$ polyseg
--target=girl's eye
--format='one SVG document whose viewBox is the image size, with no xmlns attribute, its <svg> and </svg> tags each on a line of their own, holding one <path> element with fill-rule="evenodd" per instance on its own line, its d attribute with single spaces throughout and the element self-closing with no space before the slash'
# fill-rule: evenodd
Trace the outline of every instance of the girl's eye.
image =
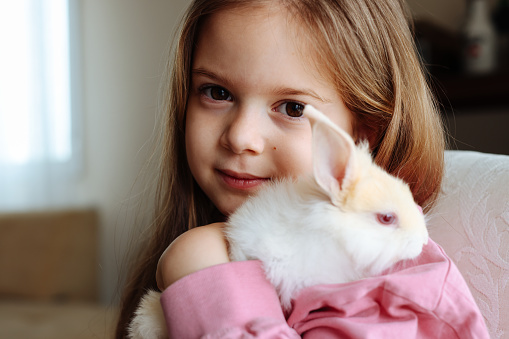
<svg viewBox="0 0 509 339">
<path fill-rule="evenodd" d="M 295 118 L 302 117 L 303 115 L 303 111 L 305 107 L 305 105 L 297 102 L 286 102 L 279 105 L 276 109 L 276 111 L 283 113 L 291 117 Z"/>
<path fill-rule="evenodd" d="M 212 99 L 218 101 L 230 101 L 232 100 L 231 95 L 228 90 L 222 87 L 218 86 L 207 86 L 201 89 L 201 90 L 203 94 Z"/>
<path fill-rule="evenodd" d="M 396 223 L 397 219 L 396 215 L 392 213 L 379 213 L 376 215 L 377 217 L 378 222 L 384 225 L 392 225 Z"/>
</svg>

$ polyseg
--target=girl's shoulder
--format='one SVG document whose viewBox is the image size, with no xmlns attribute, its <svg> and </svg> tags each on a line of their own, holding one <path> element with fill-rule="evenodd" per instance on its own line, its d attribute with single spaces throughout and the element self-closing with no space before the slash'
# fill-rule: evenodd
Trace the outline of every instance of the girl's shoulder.
<svg viewBox="0 0 509 339">
<path fill-rule="evenodd" d="M 215 265 L 229 262 L 227 243 L 223 234 L 223 223 L 216 223 L 194 228 L 182 234 L 171 243 L 159 259 L 157 271 L 157 279 L 158 287 L 162 290 L 181 278 L 199 270 Z"/>
</svg>

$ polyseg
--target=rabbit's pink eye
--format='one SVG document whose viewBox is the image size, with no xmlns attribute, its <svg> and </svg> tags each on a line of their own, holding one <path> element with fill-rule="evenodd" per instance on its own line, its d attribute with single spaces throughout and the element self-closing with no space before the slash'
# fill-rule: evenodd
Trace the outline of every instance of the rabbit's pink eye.
<svg viewBox="0 0 509 339">
<path fill-rule="evenodd" d="M 397 219 L 395 214 L 389 213 L 378 213 L 377 216 L 378 221 L 382 224 L 385 225 L 390 225 L 395 224 Z"/>
</svg>

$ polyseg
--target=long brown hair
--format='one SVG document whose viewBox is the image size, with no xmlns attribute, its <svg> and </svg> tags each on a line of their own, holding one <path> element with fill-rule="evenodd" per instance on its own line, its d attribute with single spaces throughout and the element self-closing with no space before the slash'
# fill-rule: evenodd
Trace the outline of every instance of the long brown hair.
<svg viewBox="0 0 509 339">
<path fill-rule="evenodd" d="M 411 18 L 404 0 L 371 1 L 367 0 L 320 1 L 306 0 L 284 0 L 293 15 L 305 23 L 299 26 L 309 31 L 303 37 L 310 37 L 309 30 L 313 33 L 310 40 L 315 46 L 319 59 L 328 61 L 317 66 L 336 88 L 346 105 L 354 115 L 355 122 L 369 140 L 375 162 L 390 173 L 404 179 L 410 186 L 416 202 L 428 210 L 433 202 L 441 183 L 443 168 L 443 153 L 445 146 L 443 125 L 433 96 L 427 83 L 424 70 L 416 51 L 411 31 Z"/>
<path fill-rule="evenodd" d="M 442 124 L 416 52 L 409 26 L 409 16 L 403 0 L 280 0 L 294 19 L 302 23 L 301 28 L 316 45 L 318 67 L 329 81 L 335 85 L 345 103 L 354 115 L 357 128 L 369 139 L 375 161 L 389 172 L 409 183 L 416 202 L 428 209 L 434 200 L 440 186 L 443 169 L 444 138 Z M 189 89 L 193 50 L 202 22 L 207 16 L 227 8 L 268 4 L 268 0 L 194 0 L 183 19 L 177 42 L 167 66 L 161 106 L 165 113 L 164 134 L 154 221 L 150 237 L 138 256 L 122 296 L 120 317 L 117 326 L 116 338 L 126 338 L 127 327 L 142 296 L 148 289 L 157 289 L 155 275 L 158 259 L 169 244 L 178 236 L 190 228 L 220 220 L 222 216 L 195 183 L 188 167 L 185 151 L 185 115 Z"/>
</svg>

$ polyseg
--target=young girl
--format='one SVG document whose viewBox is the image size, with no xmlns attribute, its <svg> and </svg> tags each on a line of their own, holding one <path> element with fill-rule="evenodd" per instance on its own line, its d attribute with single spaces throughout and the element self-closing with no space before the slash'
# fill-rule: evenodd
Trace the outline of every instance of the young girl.
<svg viewBox="0 0 509 339">
<path fill-rule="evenodd" d="M 366 299 L 338 286 L 329 290 L 309 288 L 295 300 L 295 310 L 285 319 L 273 287 L 266 281 L 258 261 L 228 263 L 227 246 L 221 230 L 222 222 L 252 194 L 270 180 L 282 177 L 296 177 L 311 171 L 311 131 L 308 120 L 302 116 L 303 105 L 310 104 L 323 112 L 358 141 L 367 139 L 377 164 L 406 181 L 410 186 L 417 203 L 429 210 L 440 186 L 443 167 L 444 140 L 442 126 L 415 50 L 403 0 L 194 0 L 185 17 L 168 76 L 169 84 L 165 90 L 167 119 L 154 230 L 135 267 L 126 287 L 116 337 L 124 338 L 130 321 L 142 295 L 149 289 L 163 289 L 162 303 L 170 333 L 176 338 L 209 336 L 220 338 L 240 337 L 249 333 L 252 337 L 300 337 L 304 332 L 314 338 L 339 337 L 352 334 L 340 326 L 344 319 L 332 311 L 334 303 L 346 295 L 353 302 Z M 389 331 L 377 321 L 380 326 L 356 326 L 357 335 L 381 337 L 382 333 L 405 337 L 415 337 L 428 318 L 409 319 L 404 317 Z M 437 263 L 449 267 L 450 260 L 434 244 L 426 247 L 422 257 L 404 269 L 412 269 L 419 264 Z M 485 327 L 466 286 L 460 279 L 459 290 L 464 294 L 472 326 L 478 333 L 484 333 Z M 357 320 L 361 324 L 373 315 Z"/>
</svg>

